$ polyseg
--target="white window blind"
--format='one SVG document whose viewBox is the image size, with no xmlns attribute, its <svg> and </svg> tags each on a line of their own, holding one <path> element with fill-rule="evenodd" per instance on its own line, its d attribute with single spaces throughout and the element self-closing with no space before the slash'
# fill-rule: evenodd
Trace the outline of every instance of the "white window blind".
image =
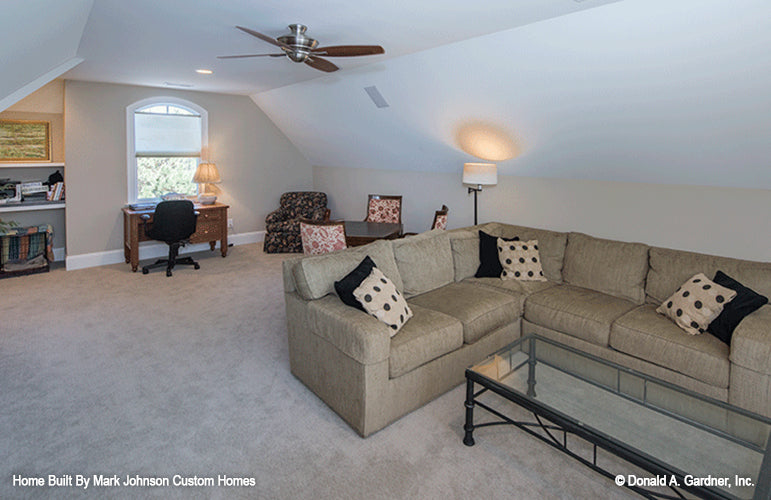
<svg viewBox="0 0 771 500">
<path fill-rule="evenodd" d="M 166 114 L 159 114 L 136 112 L 135 116 L 135 149 L 137 157 L 185 156 L 192 157 L 199 157 L 201 152 L 201 117 L 194 115 Z"/>
</svg>

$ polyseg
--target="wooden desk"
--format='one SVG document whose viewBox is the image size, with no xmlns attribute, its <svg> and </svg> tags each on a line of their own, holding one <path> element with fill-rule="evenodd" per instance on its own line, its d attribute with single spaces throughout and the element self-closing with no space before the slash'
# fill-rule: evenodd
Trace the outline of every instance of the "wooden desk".
<svg viewBox="0 0 771 500">
<path fill-rule="evenodd" d="M 345 221 L 346 241 L 347 246 L 357 246 L 366 244 L 379 239 L 395 239 L 402 233 L 403 225 L 399 223 L 377 223 L 362 221 Z"/>
<path fill-rule="evenodd" d="M 222 258 L 226 256 L 228 248 L 227 237 L 227 211 L 230 206 L 219 203 L 215 203 L 211 205 L 202 205 L 195 203 L 195 210 L 199 212 L 196 225 L 196 231 L 190 238 L 190 243 L 209 243 L 211 250 L 215 249 L 216 241 L 220 241 Z M 137 272 L 139 261 L 139 242 L 151 240 L 145 234 L 141 216 L 148 213 L 151 217 L 147 224 L 152 224 L 153 210 L 135 211 L 127 207 L 122 209 L 124 216 L 124 254 L 126 263 L 131 263 L 132 271 Z"/>
</svg>

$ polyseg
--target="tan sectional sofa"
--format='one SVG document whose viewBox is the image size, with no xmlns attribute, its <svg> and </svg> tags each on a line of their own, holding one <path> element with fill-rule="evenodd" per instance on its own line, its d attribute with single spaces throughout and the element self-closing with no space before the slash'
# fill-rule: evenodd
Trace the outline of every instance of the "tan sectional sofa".
<svg viewBox="0 0 771 500">
<path fill-rule="evenodd" d="M 654 309 L 689 278 L 700 271 L 711 277 L 719 269 L 764 296 L 771 297 L 771 263 L 745 261 L 597 238 L 579 233 L 563 233 L 499 223 L 488 224 L 450 231 L 434 231 L 398 240 L 378 242 L 325 255 L 284 260 L 284 281 L 291 371 L 362 436 L 369 435 L 463 382 L 465 368 L 519 338 L 522 334 L 537 333 L 614 362 L 761 414 L 771 417 L 771 305 L 765 305 L 740 322 L 730 347 L 709 333 L 691 337 Z M 352 271 L 367 254 L 406 297 L 414 315 L 392 339 L 385 323 L 344 304 L 334 293 L 334 282 Z M 537 239 L 546 282 L 530 282 L 473 277 L 479 265 L 479 230 L 498 236 Z"/>
</svg>

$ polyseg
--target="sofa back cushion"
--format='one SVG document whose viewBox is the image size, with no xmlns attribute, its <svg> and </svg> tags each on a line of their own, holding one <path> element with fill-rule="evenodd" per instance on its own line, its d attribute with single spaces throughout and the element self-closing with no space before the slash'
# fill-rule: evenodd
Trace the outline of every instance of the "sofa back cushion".
<svg viewBox="0 0 771 500">
<path fill-rule="evenodd" d="M 563 278 L 567 283 L 601 292 L 640 304 L 645 302 L 645 281 L 648 270 L 648 246 L 640 243 L 633 243 L 597 238 L 585 234 L 572 232 L 568 235 L 563 272 Z M 690 277 L 689 274 L 681 282 Z"/>
<path fill-rule="evenodd" d="M 354 247 L 329 254 L 305 257 L 297 261 L 292 270 L 295 286 L 301 297 L 306 300 L 315 300 L 334 292 L 334 282 L 341 279 L 357 267 L 364 257 L 369 256 L 375 264 L 394 284 L 398 290 L 403 292 L 404 286 L 394 258 L 391 242 L 386 240 L 380 240 L 364 246 Z"/>
<path fill-rule="evenodd" d="M 539 252 L 544 274 L 547 279 L 558 283 L 563 281 L 563 263 L 568 235 L 568 233 L 564 233 L 541 229 L 501 223 L 490 223 L 483 231 L 496 236 L 506 238 L 519 237 L 521 241 L 538 240 Z"/>
<path fill-rule="evenodd" d="M 745 286 L 766 297 L 771 297 L 771 262 L 749 261 L 656 247 L 650 247 L 650 268 L 648 272 L 646 288 L 646 301 L 657 305 L 666 299 L 685 281 L 691 276 L 700 272 L 705 274 L 709 279 L 713 279 L 717 271 L 720 270 Z"/>
<path fill-rule="evenodd" d="M 450 240 L 454 269 L 454 280 L 458 282 L 470 277 L 474 276 L 480 264 L 479 253 L 479 237 L 478 230 L 472 230 L 465 228 L 451 230 L 447 232 Z"/>
<path fill-rule="evenodd" d="M 393 240 L 393 253 L 404 287 L 403 292 L 407 297 L 416 295 L 430 291 L 453 282 L 454 278 L 454 270 L 453 259 L 449 235 L 445 230 L 436 229 L 421 234 L 400 239 Z"/>
</svg>

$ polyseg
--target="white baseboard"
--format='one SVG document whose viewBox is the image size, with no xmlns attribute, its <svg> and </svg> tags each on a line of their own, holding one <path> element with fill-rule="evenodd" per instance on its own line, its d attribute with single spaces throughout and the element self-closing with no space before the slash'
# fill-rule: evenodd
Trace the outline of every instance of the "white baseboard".
<svg viewBox="0 0 771 500">
<path fill-rule="evenodd" d="M 125 262 L 124 251 L 120 249 L 100 252 L 66 256 L 66 270 L 73 270 Z M 168 255 L 168 246 L 162 243 L 154 242 L 141 242 L 139 248 L 139 260 L 158 258 Z M 245 244 L 256 243 L 264 240 L 265 231 L 257 231 L 255 232 L 243 233 L 228 235 L 228 242 L 236 246 Z M 180 254 L 184 254 L 202 251 L 210 249 L 208 243 L 186 245 L 180 250 Z M 53 249 L 56 258 L 56 251 L 61 249 Z"/>
</svg>

